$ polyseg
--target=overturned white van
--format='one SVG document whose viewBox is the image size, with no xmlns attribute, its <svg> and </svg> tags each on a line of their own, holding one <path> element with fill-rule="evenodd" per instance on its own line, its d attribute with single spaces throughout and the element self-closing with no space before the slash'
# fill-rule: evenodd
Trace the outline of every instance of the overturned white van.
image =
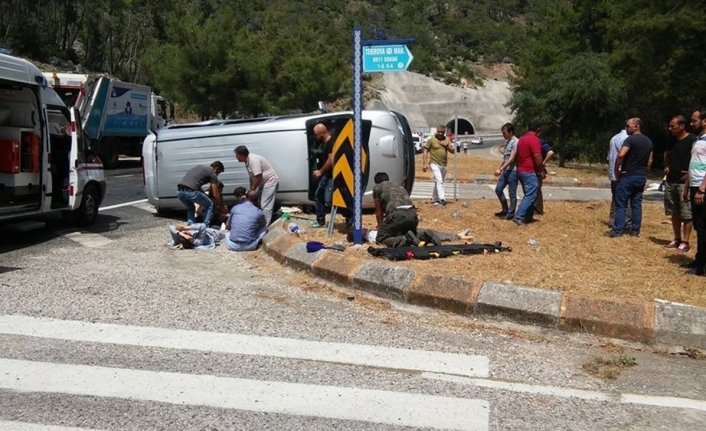
<svg viewBox="0 0 706 431">
<path fill-rule="evenodd" d="M 73 108 L 68 108 L 54 90 L 48 86 L 45 78 L 40 70 L 27 60 L 0 54 L 0 225 L 4 222 L 38 218 L 52 212 L 73 213 L 78 224 L 83 225 L 94 223 L 106 186 L 103 169 L 100 160 L 91 156 L 82 130 L 80 117 Z"/>
<path fill-rule="evenodd" d="M 224 199 L 226 203 L 233 202 L 232 190 L 238 186 L 248 187 L 249 181 L 244 165 L 234 158 L 234 149 L 239 145 L 246 145 L 250 152 L 264 156 L 272 164 L 280 179 L 277 201 L 284 205 L 313 205 L 316 182 L 310 173 L 315 169 L 321 146 L 314 138 L 313 127 L 320 122 L 326 124 L 334 139 L 352 116 L 351 112 L 312 114 L 256 118 L 241 120 L 221 120 L 169 126 L 148 137 L 143 144 L 143 169 L 146 195 L 150 203 L 159 211 L 184 208 L 176 197 L 177 185 L 189 169 L 198 164 L 207 165 L 219 159 L 226 169 L 218 178 L 224 185 Z M 367 208 L 373 208 L 371 189 L 374 185 L 372 179 L 376 172 L 387 172 L 392 182 L 404 186 L 410 193 L 414 182 L 414 147 L 411 130 L 405 116 L 391 111 L 367 111 L 363 112 L 363 137 L 367 144 L 369 165 L 363 205 Z"/>
</svg>

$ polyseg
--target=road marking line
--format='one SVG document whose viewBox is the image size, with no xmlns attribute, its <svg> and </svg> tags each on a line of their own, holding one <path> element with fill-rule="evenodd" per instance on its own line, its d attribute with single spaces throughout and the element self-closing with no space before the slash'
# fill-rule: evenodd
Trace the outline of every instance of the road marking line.
<svg viewBox="0 0 706 431">
<path fill-rule="evenodd" d="M 53 425 L 37 424 L 24 422 L 10 421 L 4 421 L 0 420 L 0 429 L 6 431 L 100 431 L 96 429 L 70 427 L 66 427 Z"/>
<path fill-rule="evenodd" d="M 130 206 L 148 201 L 146 198 L 144 199 L 138 200 L 130 202 L 123 203 L 110 206 L 104 207 L 99 208 L 99 211 L 102 211 L 114 209 L 127 206 Z"/>
<path fill-rule="evenodd" d="M 388 391 L 222 377 L 101 367 L 94 366 L 37 362 L 0 358 L 0 387 L 19 391 L 69 394 L 83 396 L 94 396 L 202 406 L 250 411 L 362 421 L 412 427 L 459 430 L 487 430 L 489 426 L 489 406 L 487 401 Z"/>
<path fill-rule="evenodd" d="M 217 352 L 247 355 L 265 356 L 374 367 L 398 370 L 442 373 L 473 377 L 486 377 L 490 374 L 488 357 L 459 354 L 354 344 L 324 342 L 229 333 L 221 333 L 96 323 L 10 315 L 0 317 L 0 333 L 7 334 L 77 341 Z"/>
<path fill-rule="evenodd" d="M 157 210 L 156 209 L 153 205 L 148 202 L 142 202 L 134 205 L 134 207 L 149 212 L 153 214 L 157 214 Z"/>
<path fill-rule="evenodd" d="M 689 409 L 706 411 L 706 401 L 684 398 L 635 394 L 622 394 L 579 389 L 567 388 L 555 386 L 544 386 L 484 379 L 471 378 L 426 372 L 422 374 L 422 378 L 449 382 L 471 386 L 493 389 L 499 389 L 522 393 L 545 395 L 563 398 L 576 398 L 593 401 L 601 401 L 628 404 L 637 404 L 672 408 Z"/>
<path fill-rule="evenodd" d="M 73 241 L 78 243 L 83 246 L 93 248 L 99 248 L 108 245 L 114 241 L 110 239 L 98 234 L 79 232 L 72 232 L 65 234 L 65 237 Z"/>
</svg>

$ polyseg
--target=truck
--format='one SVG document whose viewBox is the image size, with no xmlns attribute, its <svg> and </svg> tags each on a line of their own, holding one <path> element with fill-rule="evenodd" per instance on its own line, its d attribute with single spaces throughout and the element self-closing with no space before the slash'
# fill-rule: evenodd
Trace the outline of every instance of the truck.
<svg viewBox="0 0 706 431">
<path fill-rule="evenodd" d="M 51 72 L 43 72 L 43 74 L 48 83 L 65 103 L 67 107 L 71 107 L 78 106 L 82 98 L 85 94 L 85 85 L 89 79 L 89 75 L 77 73 L 60 73 L 56 71 Z"/>
<path fill-rule="evenodd" d="M 63 213 L 80 225 L 91 225 L 96 219 L 99 207 L 105 195 L 106 184 L 100 159 L 91 154 L 81 126 L 81 118 L 75 107 L 68 107 L 50 86 L 40 70 L 29 61 L 0 53 L 0 225 L 12 224 L 17 225 L 39 223 L 39 219 L 58 212 Z"/>
<path fill-rule="evenodd" d="M 113 169 L 117 167 L 120 154 L 136 157 L 142 156 L 142 143 L 148 135 L 166 125 L 166 103 L 164 99 L 153 92 L 151 87 L 122 81 L 108 77 L 98 77 L 88 85 L 85 97 L 80 101 L 79 112 L 84 120 L 83 127 L 92 147 L 100 157 L 106 169 Z"/>
</svg>

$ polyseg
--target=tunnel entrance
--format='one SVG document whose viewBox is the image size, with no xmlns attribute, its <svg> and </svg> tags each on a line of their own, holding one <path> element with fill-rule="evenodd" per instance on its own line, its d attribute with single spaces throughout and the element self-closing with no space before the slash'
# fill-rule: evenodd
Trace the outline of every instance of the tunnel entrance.
<svg viewBox="0 0 706 431">
<path fill-rule="evenodd" d="M 458 117 L 458 135 L 461 136 L 466 134 L 471 135 L 475 134 L 475 127 L 468 119 Z M 455 119 L 453 119 L 447 123 L 446 126 L 447 131 L 453 132 L 455 124 Z"/>
</svg>

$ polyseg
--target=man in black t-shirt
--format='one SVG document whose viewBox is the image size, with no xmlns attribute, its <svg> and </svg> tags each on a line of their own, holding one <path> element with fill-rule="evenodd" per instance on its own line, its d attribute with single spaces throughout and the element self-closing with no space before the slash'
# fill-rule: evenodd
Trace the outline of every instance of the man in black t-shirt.
<svg viewBox="0 0 706 431">
<path fill-rule="evenodd" d="M 199 204 L 203 208 L 204 218 L 203 223 L 209 227 L 213 217 L 214 203 L 217 205 L 222 205 L 222 199 L 217 176 L 224 171 L 224 165 L 219 161 L 214 161 L 210 166 L 198 165 L 188 171 L 177 186 L 177 198 L 187 207 L 187 221 L 189 225 L 195 223 L 195 204 Z M 210 182 L 214 198 L 213 201 L 203 192 L 202 186 Z"/>
<path fill-rule="evenodd" d="M 615 165 L 615 175 L 618 182 L 616 189 L 615 217 L 612 229 L 603 235 L 613 238 L 622 236 L 626 223 L 626 208 L 629 201 L 632 214 L 632 219 L 630 231 L 630 236 L 639 236 L 642 216 L 642 197 L 645 186 L 647 173 L 651 168 L 653 147 L 652 141 L 642 133 L 642 121 L 638 118 L 630 118 L 626 124 L 626 131 L 629 135 L 624 141 L 617 158 Z"/>
<path fill-rule="evenodd" d="M 690 160 L 692 147 L 697 137 L 687 132 L 688 121 L 683 115 L 677 115 L 670 120 L 668 130 L 675 140 L 668 145 L 664 154 L 664 161 L 666 180 L 664 191 L 664 199 L 665 213 L 671 217 L 674 236 L 674 240 L 664 247 L 673 248 L 678 252 L 685 253 L 690 250 L 689 240 L 692 228 L 692 217 L 690 201 L 683 202 L 681 198 L 684 190 Z"/>
<path fill-rule="evenodd" d="M 319 123 L 314 126 L 313 131 L 314 137 L 323 144 L 323 151 L 319 158 L 317 165 L 317 169 L 312 172 L 313 177 L 319 181 L 315 194 L 315 203 L 316 221 L 310 226 L 313 228 L 320 228 L 325 226 L 326 205 L 331 205 L 333 189 L 333 181 L 332 177 L 333 167 L 333 156 L 332 154 L 334 141 L 327 127 L 323 123 Z"/>
</svg>

